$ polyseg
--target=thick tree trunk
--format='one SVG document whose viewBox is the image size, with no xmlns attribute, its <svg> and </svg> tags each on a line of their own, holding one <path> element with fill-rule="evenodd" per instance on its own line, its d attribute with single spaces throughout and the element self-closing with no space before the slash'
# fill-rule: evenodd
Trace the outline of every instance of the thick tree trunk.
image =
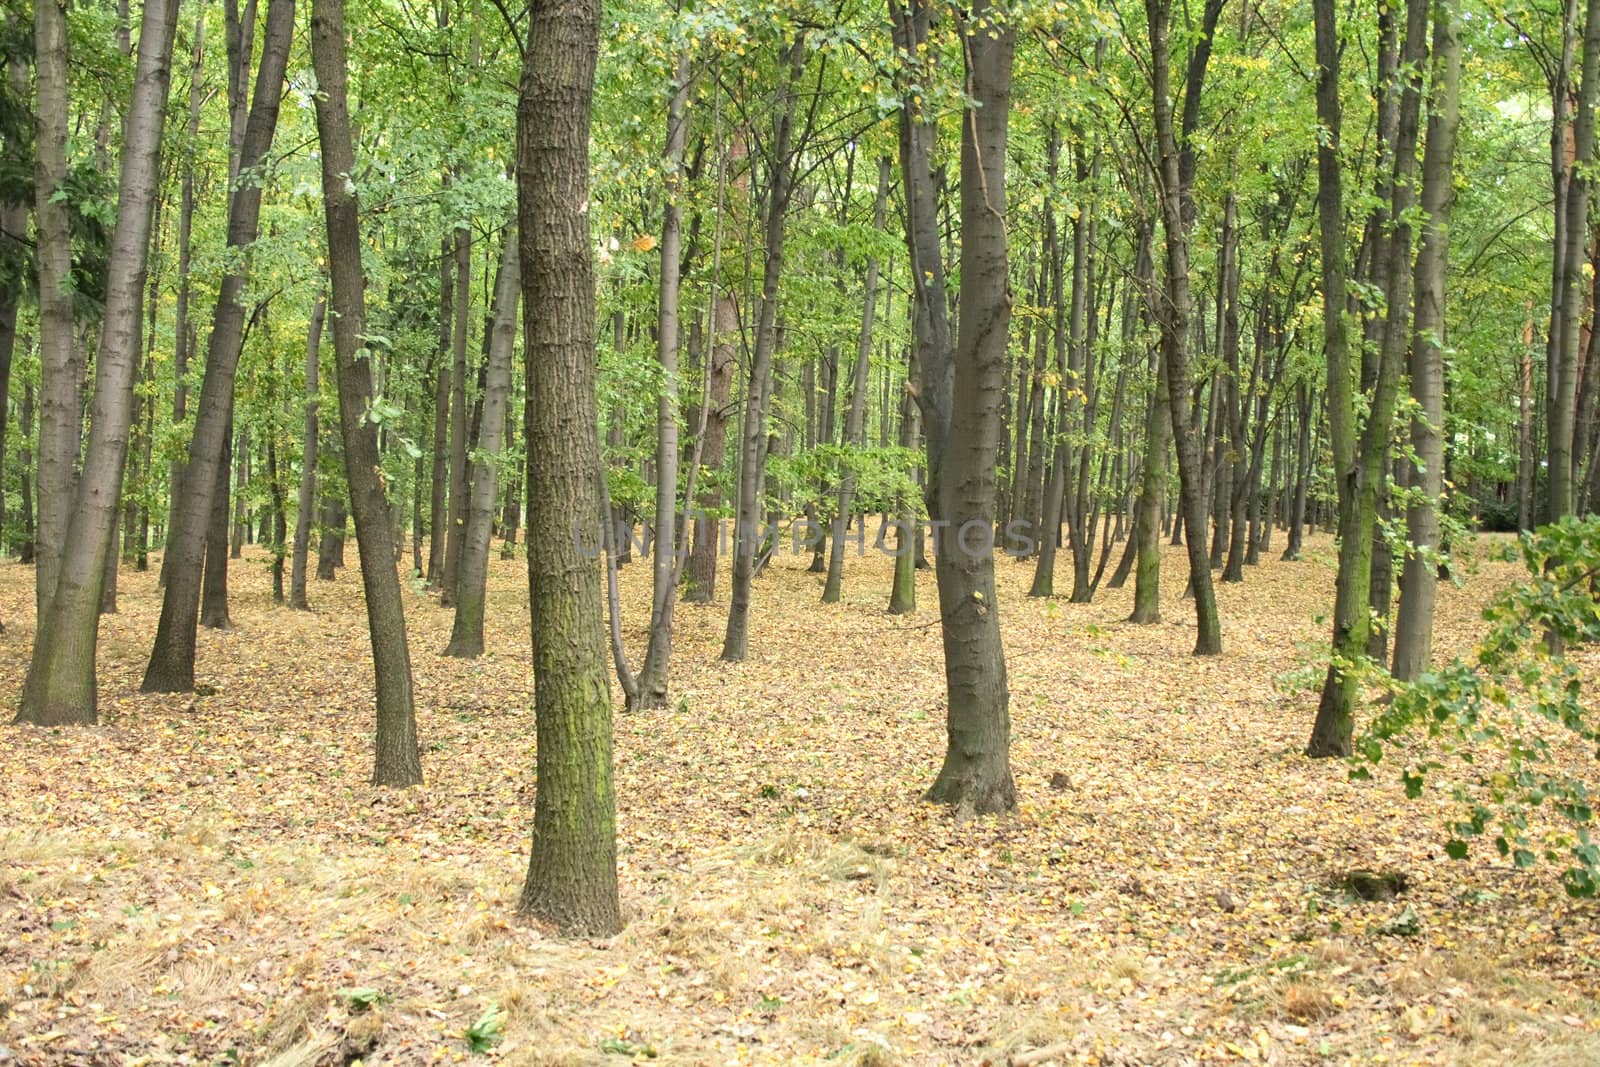
<svg viewBox="0 0 1600 1067">
<path fill-rule="evenodd" d="M 519 906 L 521 913 L 552 923 L 566 933 L 606 936 L 622 928 L 617 882 L 611 723 L 594 522 L 598 512 L 593 263 L 588 211 L 590 106 L 598 43 L 599 4 L 592 0 L 534 0 L 518 108 L 518 184 L 525 321 L 530 590 L 535 687 L 537 784 L 532 851 Z"/>
<path fill-rule="evenodd" d="M 404 787 L 422 782 L 413 705 L 411 665 L 375 431 L 366 414 L 372 398 L 371 363 L 364 350 L 366 329 L 358 206 L 347 176 L 356 171 L 347 108 L 343 0 L 312 0 L 311 50 L 319 91 L 315 98 L 331 281 L 329 312 L 333 327 L 344 460 L 356 530 L 376 679 L 377 716 L 373 785 Z"/>
<path fill-rule="evenodd" d="M 185 502 L 169 532 L 167 581 L 157 633 L 142 685 L 143 691 L 191 691 L 194 687 L 194 659 L 202 558 L 209 553 L 207 536 L 217 495 L 226 496 L 228 468 L 224 455 L 229 443 L 235 377 L 243 342 L 245 315 L 240 300 L 247 282 L 248 262 L 245 252 L 258 236 L 263 183 L 248 179 L 234 186 L 228 204 L 227 239 L 231 268 L 223 275 L 213 317 L 198 415 L 183 476 Z M 288 53 L 294 29 L 294 0 L 270 0 L 254 98 L 243 126 L 239 158 L 239 173 L 254 172 L 270 151 L 277 122 Z M 234 73 L 242 80 L 248 67 L 249 53 L 245 51 Z"/>
<path fill-rule="evenodd" d="M 1584 307 L 1583 264 L 1587 243 L 1591 178 L 1589 171 L 1595 152 L 1596 100 L 1600 90 L 1600 0 L 1587 0 L 1582 38 L 1582 63 L 1572 135 L 1574 148 L 1565 197 L 1556 206 L 1564 215 L 1563 225 L 1558 229 L 1557 254 L 1561 259 L 1559 290 L 1552 294 L 1552 322 L 1547 377 L 1547 521 L 1556 522 L 1574 511 L 1574 440 L 1579 348 Z M 1565 132 L 1559 120 L 1555 128 L 1559 151 L 1564 151 Z"/>
<path fill-rule="evenodd" d="M 43 726 L 97 722 L 96 655 L 103 578 L 113 549 L 133 408 L 133 390 L 142 353 L 141 315 L 153 213 L 159 182 L 163 122 L 179 0 L 148 4 L 143 13 L 131 101 L 124 123 L 116 224 L 108 263 L 106 296 L 85 465 L 58 549 L 59 568 L 46 612 L 39 617 L 31 660 L 22 691 L 17 721 Z"/>
<path fill-rule="evenodd" d="M 290 583 L 290 609 L 310 610 L 306 592 L 308 556 L 315 511 L 319 436 L 319 391 L 320 345 L 326 312 L 325 300 L 320 294 L 314 306 L 308 332 L 305 362 L 305 393 L 306 401 L 301 476 L 297 500 L 297 510 Z"/>
<path fill-rule="evenodd" d="M 498 499 L 498 474 L 502 456 L 521 280 L 517 233 L 514 226 L 507 231 L 496 277 L 484 404 L 476 450 L 478 455 L 471 483 L 471 498 L 466 520 L 452 633 L 444 655 L 473 659 L 483 654 L 487 575 L 494 510 Z"/>
<path fill-rule="evenodd" d="M 1007 370 L 1007 346 L 1012 299 L 1008 278 L 1005 224 L 1005 173 L 1015 31 L 1007 25 L 996 26 L 987 0 L 976 0 L 963 32 L 969 89 L 975 106 L 962 122 L 959 335 L 953 362 L 949 430 L 940 467 L 939 514 L 948 524 L 935 549 L 948 695 L 946 756 L 927 799 L 973 813 L 1005 812 L 1016 808 L 1015 787 L 1009 763 L 1009 696 L 994 579 L 993 521 L 995 462 Z"/>
<path fill-rule="evenodd" d="M 1411 482 L 1419 497 L 1406 509 L 1408 541 L 1415 548 L 1406 555 L 1395 635 L 1393 675 L 1401 681 L 1416 681 L 1429 667 L 1438 576 L 1436 559 L 1430 554 L 1440 547 L 1439 509 L 1443 507 L 1444 411 L 1444 379 L 1443 358 L 1450 219 L 1453 202 L 1453 165 L 1458 125 L 1462 46 L 1459 20 L 1453 0 L 1435 0 L 1431 87 L 1427 135 L 1423 163 L 1421 206 L 1426 217 L 1415 267 L 1415 306 L 1410 364 L 1411 389 L 1417 408 L 1410 427 L 1416 460 Z"/>
</svg>

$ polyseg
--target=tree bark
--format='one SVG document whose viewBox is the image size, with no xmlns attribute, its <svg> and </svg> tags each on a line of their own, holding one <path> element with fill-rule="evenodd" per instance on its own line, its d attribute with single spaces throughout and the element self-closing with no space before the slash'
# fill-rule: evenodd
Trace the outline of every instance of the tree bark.
<svg viewBox="0 0 1600 1067">
<path fill-rule="evenodd" d="M 231 267 L 222 278 L 214 312 L 198 414 L 183 477 L 185 503 L 169 532 L 167 581 L 157 633 L 141 689 L 146 692 L 193 691 L 196 626 L 203 555 L 207 554 L 207 532 L 220 480 L 225 488 L 228 469 L 223 457 L 227 447 L 236 372 L 243 343 L 245 316 L 240 300 L 249 274 L 247 250 L 258 236 L 263 180 L 257 169 L 270 151 L 276 127 L 288 54 L 294 28 L 294 0 L 269 0 L 264 39 L 253 102 L 243 128 L 238 174 L 228 202 L 227 245 Z M 248 52 L 241 63 L 248 68 Z"/>
<path fill-rule="evenodd" d="M 1167 267 L 1161 310 L 1161 347 L 1167 371 L 1170 416 L 1178 461 L 1181 507 L 1197 620 L 1196 655 L 1221 654 L 1221 634 L 1206 545 L 1208 501 L 1203 473 L 1202 442 L 1190 406 L 1191 379 L 1189 370 L 1190 296 L 1188 233 L 1193 213 L 1191 190 L 1195 163 L 1189 141 L 1198 122 L 1200 95 L 1222 0 L 1207 0 L 1203 27 L 1189 59 L 1182 127 L 1184 142 L 1181 146 L 1174 130 L 1170 76 L 1170 0 L 1146 0 L 1152 55 L 1154 112 L 1159 150 L 1157 176 L 1166 234 Z"/>
<path fill-rule="evenodd" d="M 65 0 L 39 0 L 34 6 L 35 83 L 34 206 L 38 299 L 40 382 L 38 393 L 39 434 L 36 461 L 37 514 L 35 544 L 36 619 L 43 620 L 48 614 L 62 565 L 62 548 L 73 500 L 82 435 L 81 383 L 84 373 L 83 356 L 75 344 L 75 324 L 71 288 L 72 254 L 68 206 L 55 195 L 67 176 L 67 147 L 70 103 L 68 77 L 69 51 Z"/>
<path fill-rule="evenodd" d="M 530 9 L 529 45 L 524 59 L 518 111 L 517 175 L 523 278 L 529 504 L 528 553 L 535 686 L 537 784 L 533 839 L 519 910 L 571 934 L 610 935 L 622 927 L 617 885 L 611 715 L 597 560 L 598 517 L 594 283 L 588 207 L 590 110 L 598 42 L 599 4 L 594 0 L 535 0 Z"/>
<path fill-rule="evenodd" d="M 314 306 L 308 331 L 305 361 L 305 393 L 306 401 L 302 460 L 292 561 L 289 607 L 296 610 L 310 610 L 307 598 L 307 566 L 316 500 L 320 400 L 319 395 L 320 345 L 326 312 L 325 298 L 319 294 Z"/>
<path fill-rule="evenodd" d="M 142 18 L 132 97 L 124 124 L 117 215 L 108 265 L 106 297 L 86 458 L 59 548 L 57 579 L 39 621 L 16 721 L 45 726 L 97 722 L 96 653 L 104 571 L 113 549 L 133 411 L 133 390 L 142 353 L 142 303 L 155 201 L 159 182 L 163 123 L 179 0 L 147 5 Z M 40 7 L 55 7 L 47 0 Z"/>
<path fill-rule="evenodd" d="M 1005 176 L 1015 31 L 997 19 L 987 0 L 976 0 L 961 28 L 971 102 L 962 121 L 959 331 L 953 366 L 949 429 L 940 466 L 939 516 L 948 522 L 935 550 L 948 696 L 946 756 L 927 799 L 973 813 L 1007 812 L 1017 805 L 1009 761 L 1009 694 L 995 589 L 993 538 L 995 463 L 1007 371 L 1007 346 L 1012 299 L 1008 276 L 1005 219 Z M 919 274 L 924 260 L 913 258 Z"/>
<path fill-rule="evenodd" d="M 721 657 L 726 662 L 743 662 L 748 652 L 749 611 L 762 514 L 762 486 L 767 448 L 767 417 L 772 391 L 772 363 L 777 344 L 777 313 L 778 289 L 782 271 L 786 215 L 793 188 L 794 122 L 799 83 L 807 56 L 805 33 L 801 30 L 785 51 L 783 74 L 774 111 L 774 130 L 764 231 L 765 245 L 760 308 L 746 396 L 742 434 L 737 516 L 733 539 L 730 610 Z"/>
<path fill-rule="evenodd" d="M 1430 556 L 1440 545 L 1439 509 L 1443 506 L 1444 410 L 1444 377 L 1443 356 L 1450 220 L 1453 203 L 1453 165 L 1458 125 L 1462 46 L 1458 17 L 1452 0 L 1435 0 L 1433 35 L 1431 92 L 1422 178 L 1421 207 L 1426 217 L 1415 267 L 1413 336 L 1410 357 L 1411 393 L 1418 407 L 1410 426 L 1416 461 L 1410 480 L 1419 497 L 1407 507 L 1408 540 L 1412 548 L 1405 558 L 1394 644 L 1393 675 L 1401 681 L 1416 681 L 1428 668 L 1431 656 L 1433 619 L 1437 592 L 1437 560 Z"/>
<path fill-rule="evenodd" d="M 876 307 L 879 267 L 876 256 L 868 255 L 863 286 L 863 311 L 856 363 L 854 368 L 850 401 L 844 432 L 844 444 L 851 449 L 860 449 L 863 439 Z M 836 603 L 841 599 L 842 575 L 847 529 L 856 487 L 855 473 L 847 462 L 841 478 L 831 540 L 828 571 L 822 596 L 823 603 Z M 879 177 L 873 217 L 874 229 L 884 229 L 892 161 L 885 157 L 879 160 Z"/>
<path fill-rule="evenodd" d="M 444 655 L 474 659 L 483 653 L 487 577 L 493 517 L 498 497 L 498 471 L 503 459 L 504 432 L 510 391 L 511 367 L 521 283 L 517 232 L 513 226 L 506 234 L 496 278 L 484 404 L 476 450 L 478 454 L 471 482 L 471 499 L 466 519 L 452 633 Z"/>
<path fill-rule="evenodd" d="M 471 234 L 463 229 L 457 229 L 454 239 L 455 321 L 453 338 L 450 404 L 450 471 L 448 523 L 441 583 L 441 606 L 454 606 L 457 596 L 469 489 L 467 482 L 466 356 L 470 306 Z"/>
<path fill-rule="evenodd" d="M 452 369 L 450 361 L 454 301 L 452 275 L 453 255 L 451 239 L 447 236 L 441 239 L 439 338 L 436 361 L 429 520 L 429 553 L 427 569 L 427 582 L 430 589 L 441 589 L 444 581 L 445 544 L 449 526 L 448 509 L 448 492 L 450 469 L 449 437 Z"/>
<path fill-rule="evenodd" d="M 206 531 L 199 624 L 211 629 L 232 630 L 228 607 L 229 535 L 229 485 L 233 452 L 233 417 L 230 409 L 223 433 L 223 447 L 216 470 L 216 479 Z"/>
<path fill-rule="evenodd" d="M 313 0 L 310 37 L 313 63 L 320 91 L 315 99 L 330 268 L 329 314 L 332 319 L 344 460 L 356 530 L 376 679 L 377 715 L 373 785 L 404 787 L 422 782 L 413 703 L 411 665 L 375 428 L 366 415 L 372 399 L 371 366 L 364 339 L 366 328 L 358 205 L 352 180 L 355 168 L 346 98 L 346 68 L 343 0 Z"/>
<path fill-rule="evenodd" d="M 1339 135 L 1338 68 L 1336 14 L 1330 0 L 1314 0 L 1319 71 L 1318 112 L 1328 135 L 1319 148 L 1319 203 L 1324 273 L 1324 316 L 1334 324 L 1325 326 L 1325 351 L 1328 369 L 1329 425 L 1338 493 L 1339 563 L 1336 577 L 1332 656 L 1307 752 L 1313 759 L 1350 754 L 1360 677 L 1350 667 L 1366 656 L 1370 624 L 1371 553 L 1401 364 L 1409 337 L 1411 213 L 1420 106 L 1421 67 L 1426 51 L 1427 0 L 1408 0 L 1401 67 L 1404 72 L 1392 160 L 1394 169 L 1388 218 L 1394 221 L 1388 243 L 1387 312 L 1365 426 L 1358 433 L 1353 381 L 1343 324 L 1344 312 L 1342 165 L 1337 155 Z"/>
<path fill-rule="evenodd" d="M 682 245 L 681 183 L 688 127 L 687 110 L 692 82 L 689 52 L 683 52 L 678 56 L 674 91 L 669 107 L 663 167 L 665 178 L 662 236 L 659 248 L 661 268 L 658 310 L 658 357 L 662 374 L 662 390 L 657 402 L 656 489 L 652 567 L 652 602 L 648 646 L 639 676 L 636 702 L 644 710 L 667 706 L 676 586 L 681 572 L 678 556 L 677 511 L 679 447 L 679 299 Z"/>
</svg>

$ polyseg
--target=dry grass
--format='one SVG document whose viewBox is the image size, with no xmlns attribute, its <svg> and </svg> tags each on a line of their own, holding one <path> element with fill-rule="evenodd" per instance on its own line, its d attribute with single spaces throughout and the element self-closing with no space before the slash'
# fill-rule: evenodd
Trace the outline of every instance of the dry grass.
<svg viewBox="0 0 1600 1067">
<path fill-rule="evenodd" d="M 563 942 L 515 917 L 532 807 L 526 592 L 519 563 L 494 561 L 487 658 L 472 664 L 441 658 L 450 616 L 419 598 L 409 602 L 427 786 L 399 795 L 367 787 L 371 673 L 354 575 L 312 588 L 317 615 L 272 609 L 253 566 L 236 571 L 235 633 L 202 633 L 199 672 L 216 697 L 143 697 L 135 691 L 159 604 L 151 574 L 122 577 L 123 610 L 102 628 L 102 726 L 70 733 L 0 730 L 0 1042 L 22 1063 L 213 1062 L 232 1054 L 251 1064 L 427 1063 L 467 1056 L 466 1030 L 493 1008 L 504 1025 L 496 1053 L 505 1064 L 703 1063 L 968 1064 L 1065 1046 L 1060 1062 L 1173 1063 L 1251 1057 L 1277 1063 L 1365 1062 L 1586 1064 L 1600 1062 L 1594 907 L 1562 899 L 1552 871 L 1517 872 L 1487 856 L 1452 864 L 1438 853 L 1440 808 L 1298 757 L 1312 706 L 1271 683 L 1299 665 L 1297 644 L 1318 641 L 1332 577 L 1326 539 L 1314 539 L 1307 563 L 1268 563 L 1221 592 L 1227 655 L 1198 662 L 1174 553 L 1160 627 L 1125 626 L 1131 591 L 1104 591 L 1093 606 L 1026 600 L 1027 567 L 1001 565 L 1020 812 L 1013 818 L 960 823 L 918 801 L 942 754 L 942 673 L 926 575 L 920 618 L 886 620 L 887 561 L 852 560 L 843 605 L 818 607 L 816 579 L 784 559 L 759 582 L 750 662 L 717 663 L 724 607 L 680 607 L 673 711 L 617 718 L 619 845 L 627 929 L 605 942 Z M 0 563 L 0 692 L 15 692 L 27 655 L 31 574 Z M 1442 589 L 1440 641 L 1459 650 L 1471 641 L 1480 604 L 1510 572 L 1485 562 L 1464 590 Z M 1328 888 L 1341 871 L 1405 869 L 1412 883 L 1395 901 L 1359 902 Z M 649 573 L 638 565 L 624 570 L 629 642 L 641 642 Z M 1378 931 L 1403 906 L 1421 917 L 1417 938 Z"/>
</svg>

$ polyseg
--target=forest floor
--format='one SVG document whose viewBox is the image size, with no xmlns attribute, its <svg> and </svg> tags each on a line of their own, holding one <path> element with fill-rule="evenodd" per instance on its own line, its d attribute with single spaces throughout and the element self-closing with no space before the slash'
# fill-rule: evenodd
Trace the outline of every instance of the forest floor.
<svg viewBox="0 0 1600 1067">
<path fill-rule="evenodd" d="M 234 563 L 233 632 L 202 632 L 198 675 L 212 695 L 140 696 L 137 688 L 160 607 L 154 574 L 123 574 L 120 612 L 101 626 L 101 726 L 55 732 L 0 725 L 0 1064 L 403 1063 L 479 1061 L 470 1034 L 505 1064 L 672 1063 L 1443 1063 L 1592 1064 L 1600 1062 L 1600 933 L 1596 904 L 1566 899 L 1553 867 L 1519 871 L 1481 847 L 1465 862 L 1446 859 L 1442 793 L 1407 802 L 1395 771 L 1353 784 L 1344 765 L 1302 757 L 1316 698 L 1274 683 L 1313 665 L 1333 584 L 1331 541 L 1315 537 L 1302 563 L 1267 562 L 1220 592 L 1226 654 L 1197 661 L 1180 554 L 1168 551 L 1162 624 L 1127 626 L 1132 586 L 1085 605 L 1025 599 L 1031 566 L 1000 564 L 1019 813 L 964 823 L 920 800 L 944 752 L 942 665 L 931 575 L 920 575 L 918 616 L 885 616 L 890 560 L 851 559 L 844 604 L 819 605 L 820 578 L 786 555 L 757 584 L 749 662 L 718 663 L 726 604 L 679 607 L 671 710 L 616 717 L 621 884 L 627 928 L 612 940 L 567 942 L 515 918 L 532 819 L 534 738 L 524 563 L 494 560 L 487 658 L 472 663 L 441 658 L 452 616 L 418 591 L 407 599 L 426 786 L 402 793 L 371 788 L 372 671 L 356 573 L 312 586 L 313 615 L 272 607 L 261 555 Z M 1444 649 L 1463 652 L 1481 630 L 1480 606 L 1516 575 L 1481 538 L 1465 587 L 1443 589 L 1438 631 Z M 18 692 L 32 636 L 32 570 L 0 563 L 0 695 Z M 637 663 L 648 613 L 648 567 L 624 568 L 626 627 Z M 1408 885 L 1397 899 L 1365 901 L 1340 887 L 1354 869 L 1404 871 Z"/>
</svg>

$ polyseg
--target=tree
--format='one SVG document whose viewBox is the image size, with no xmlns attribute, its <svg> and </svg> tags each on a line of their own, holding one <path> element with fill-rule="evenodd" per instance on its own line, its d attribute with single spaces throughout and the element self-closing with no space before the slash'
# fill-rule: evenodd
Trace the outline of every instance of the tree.
<svg viewBox="0 0 1600 1067">
<path fill-rule="evenodd" d="M 63 187 L 68 171 L 69 67 L 66 4 L 55 0 L 34 3 L 35 86 L 34 207 L 40 355 L 39 434 L 37 451 L 36 594 L 37 619 L 46 618 L 57 584 L 67 522 L 73 500 L 82 430 L 81 383 L 84 373 L 83 354 L 75 343 L 75 324 L 70 284 L 72 264 L 70 221 Z"/>
<path fill-rule="evenodd" d="M 1440 546 L 1440 511 L 1442 507 L 1444 444 L 1444 344 L 1446 283 L 1454 186 L 1454 158 L 1458 123 L 1462 48 L 1459 20 L 1451 0 L 1437 0 L 1434 13 L 1431 90 L 1422 176 L 1421 207 L 1426 216 L 1415 266 L 1413 332 L 1410 356 L 1411 393 L 1418 409 L 1411 419 L 1411 439 L 1416 458 L 1411 480 L 1415 493 L 1406 510 L 1409 550 L 1405 559 L 1394 646 L 1393 675 L 1400 681 L 1416 681 L 1429 667 L 1438 574 L 1433 554 Z"/>
<path fill-rule="evenodd" d="M 343 0 L 312 0 L 311 52 L 319 89 L 315 99 L 330 277 L 328 315 L 332 318 L 344 462 L 356 532 L 376 679 L 377 720 L 373 785 L 404 787 L 422 782 L 413 703 L 412 673 L 388 510 L 379 463 L 376 428 L 369 416 L 372 399 L 371 351 L 368 346 L 359 211 L 353 176 L 356 172 L 346 95 L 345 23 Z"/>
<path fill-rule="evenodd" d="M 876 255 L 869 255 L 866 265 L 862 299 L 863 306 L 860 333 L 849 407 L 846 420 L 844 445 L 852 450 L 862 447 L 873 339 L 873 329 L 878 293 L 879 263 Z M 845 468 L 840 478 L 827 573 L 822 599 L 826 603 L 837 603 L 841 596 L 846 534 L 856 489 L 856 474 L 848 456 Z M 880 159 L 877 192 L 874 203 L 873 228 L 880 231 L 884 228 L 892 161 L 885 157 Z"/>
<path fill-rule="evenodd" d="M 748 652 L 748 625 L 752 583 L 764 509 L 760 491 L 768 453 L 767 419 L 773 391 L 773 358 L 777 345 L 778 290 L 782 273 L 787 214 L 792 195 L 796 152 L 795 119 L 800 80 L 807 55 L 805 30 L 798 30 L 783 54 L 783 70 L 773 111 L 772 149 L 767 159 L 768 177 L 762 278 L 757 325 L 745 397 L 739 464 L 738 502 L 733 539 L 730 610 L 721 657 L 726 662 L 743 662 Z"/>
<path fill-rule="evenodd" d="M 1221 633 L 1205 542 L 1208 502 L 1202 470 L 1203 443 L 1190 408 L 1191 378 L 1188 353 L 1191 312 L 1189 232 L 1194 213 L 1192 195 L 1196 158 L 1192 141 L 1198 126 L 1202 90 L 1223 0 L 1207 0 L 1201 27 L 1188 60 L 1180 127 L 1174 128 L 1170 38 L 1171 0 L 1146 0 L 1151 52 L 1151 73 L 1157 153 L 1154 168 L 1166 239 L 1166 274 L 1158 315 L 1172 429 L 1177 454 L 1182 515 L 1197 617 L 1196 655 L 1221 654 Z"/>
<path fill-rule="evenodd" d="M 1342 161 L 1337 154 L 1340 128 L 1336 14 L 1323 0 L 1314 5 L 1319 70 L 1318 111 L 1328 132 L 1328 142 L 1319 147 L 1319 208 L 1324 269 L 1324 346 L 1327 363 L 1329 427 L 1338 493 L 1339 562 L 1336 580 L 1331 661 L 1306 753 L 1314 758 L 1350 755 L 1361 676 L 1352 666 L 1366 656 L 1371 623 L 1370 603 L 1373 540 L 1404 351 L 1409 337 L 1411 230 L 1423 60 L 1426 47 L 1427 0 L 1408 0 L 1400 66 L 1401 88 L 1393 144 L 1379 164 L 1393 166 L 1389 204 L 1380 207 L 1392 222 L 1392 233 L 1374 255 L 1386 256 L 1385 313 L 1365 424 L 1358 427 L 1354 374 L 1344 325 L 1345 305 Z"/>
<path fill-rule="evenodd" d="M 994 582 L 994 510 L 995 470 L 1007 370 L 1007 346 L 1012 300 L 1008 276 L 1005 200 L 1006 157 L 1015 33 L 985 0 L 977 0 L 960 28 L 971 100 L 962 122 L 959 326 L 948 395 L 936 397 L 925 385 L 924 398 L 950 412 L 939 465 L 939 508 L 933 515 L 946 523 L 935 549 L 948 699 L 946 756 L 927 799 L 977 813 L 1005 812 L 1016 807 L 1015 788 L 1009 764 L 1009 693 Z M 920 273 L 928 253 L 913 243 L 913 268 Z"/>
<path fill-rule="evenodd" d="M 589 213 L 589 136 L 600 14 L 597 0 L 533 0 L 518 103 L 517 176 L 524 307 L 529 578 L 535 687 L 537 791 L 530 862 L 519 906 L 521 913 L 552 923 L 565 932 L 608 935 L 622 926 L 617 885 L 611 711 L 606 669 L 596 546 L 599 506 L 594 457 L 599 454 L 596 413 L 594 276 Z"/>
<path fill-rule="evenodd" d="M 292 559 L 289 605 L 291 609 L 309 610 L 306 589 L 308 556 L 316 502 L 317 467 L 319 434 L 319 386 L 320 345 L 326 313 L 326 300 L 320 293 L 314 305 L 307 337 L 305 363 L 305 394 L 306 398 L 301 477 L 297 499 L 297 511 Z"/>
<path fill-rule="evenodd" d="M 688 125 L 685 112 L 692 87 L 688 52 L 678 55 L 668 119 L 664 167 L 666 182 L 660 250 L 661 271 L 659 288 L 658 355 L 663 382 L 657 405 L 656 490 L 652 576 L 652 601 L 648 647 L 637 681 L 640 708 L 661 708 L 667 705 L 675 594 L 682 567 L 679 557 L 676 524 L 679 446 L 679 306 L 682 242 L 681 172 L 683 168 Z"/>
<path fill-rule="evenodd" d="M 95 668 L 98 624 L 107 557 L 112 555 L 133 412 L 133 389 L 142 355 L 142 303 L 152 223 L 160 173 L 163 117 L 168 95 L 178 0 L 147 6 L 141 25 L 132 100 L 125 119 L 116 226 L 113 236 L 88 444 L 60 549 L 58 574 L 41 613 L 16 721 L 47 726 L 97 721 Z"/>
<path fill-rule="evenodd" d="M 294 28 L 294 0 L 270 0 L 255 90 L 241 132 L 236 180 L 228 201 L 227 246 L 235 255 L 222 279 L 215 306 L 197 419 L 184 468 L 185 506 L 177 512 L 167 548 L 166 585 L 158 628 L 141 688 L 147 692 L 193 691 L 195 647 L 203 559 L 211 558 L 207 567 L 220 576 L 226 555 L 225 545 L 227 484 L 232 436 L 234 381 L 243 347 L 246 316 L 241 300 L 248 274 L 248 249 L 258 236 L 264 180 L 258 170 L 271 148 L 276 129 L 287 61 Z M 243 59 L 233 65 L 235 80 L 244 80 L 248 66 L 248 50 L 242 50 Z M 243 104 L 241 91 L 230 97 L 236 109 Z M 214 537 L 219 512 L 224 538 Z"/>
<path fill-rule="evenodd" d="M 444 654 L 471 659 L 482 654 L 487 575 L 493 516 L 498 497 L 498 472 L 501 464 L 511 379 L 511 366 L 521 285 L 521 271 L 516 228 L 507 229 L 496 276 L 482 417 L 476 447 L 470 499 L 466 517 L 452 633 Z"/>
</svg>

